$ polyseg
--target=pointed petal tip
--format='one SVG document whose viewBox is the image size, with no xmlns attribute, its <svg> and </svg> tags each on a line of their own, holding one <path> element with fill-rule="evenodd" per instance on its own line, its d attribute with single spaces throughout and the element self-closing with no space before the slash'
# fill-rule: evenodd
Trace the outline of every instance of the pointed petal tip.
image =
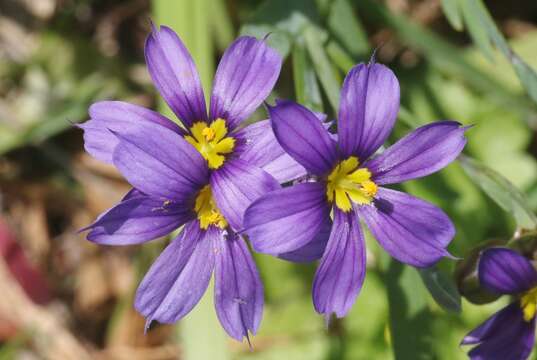
<svg viewBox="0 0 537 360">
<path fill-rule="evenodd" d="M 91 224 L 86 226 L 77 230 L 76 230 L 75 234 L 80 234 L 86 231 L 91 230 L 94 225 L 94 223 Z"/>
<path fill-rule="evenodd" d="M 144 335 L 147 335 L 148 331 L 149 331 L 151 324 L 153 321 L 152 317 L 148 318 L 147 318 L 145 323 L 144 330 Z"/>
<path fill-rule="evenodd" d="M 476 124 L 469 124 L 471 125 L 462 126 L 462 130 L 466 131 L 476 126 Z M 461 123 L 460 125 L 462 125 Z"/>
<path fill-rule="evenodd" d="M 262 102 L 264 103 L 263 104 L 268 112 L 270 112 L 270 110 L 275 106 L 270 105 L 266 100 Z"/>
<path fill-rule="evenodd" d="M 470 345 L 478 343 L 481 340 L 477 338 L 469 335 L 467 335 L 460 341 L 459 346 Z"/>
<path fill-rule="evenodd" d="M 157 25 L 155 23 L 151 17 L 149 17 L 148 20 L 150 24 L 152 34 L 153 33 L 157 33 L 158 31 Z"/>
<path fill-rule="evenodd" d="M 323 314 L 324 316 L 325 329 L 328 330 L 331 324 L 332 314 L 334 314 L 330 312 L 328 313 Z"/>
<path fill-rule="evenodd" d="M 369 66 L 376 64 L 376 55 L 379 49 L 380 50 L 384 45 L 384 43 L 381 43 L 379 46 L 374 49 L 371 55 L 368 65 Z"/>
<path fill-rule="evenodd" d="M 250 337 L 248 333 L 247 331 L 244 337 L 246 337 L 249 347 L 249 351 L 252 352 L 253 352 L 253 346 L 251 342 Z"/>
<path fill-rule="evenodd" d="M 455 261 L 461 261 L 465 259 L 462 257 L 460 257 L 453 255 L 447 251 L 446 252 L 445 257 Z"/>
<path fill-rule="evenodd" d="M 453 255 L 449 253 L 445 248 L 443 252 L 438 254 L 436 258 L 425 262 L 413 264 L 407 264 L 418 268 L 428 268 L 435 265 L 436 264 L 444 258 L 448 258 L 448 259 L 456 261 L 460 261 L 464 259 Z"/>
</svg>

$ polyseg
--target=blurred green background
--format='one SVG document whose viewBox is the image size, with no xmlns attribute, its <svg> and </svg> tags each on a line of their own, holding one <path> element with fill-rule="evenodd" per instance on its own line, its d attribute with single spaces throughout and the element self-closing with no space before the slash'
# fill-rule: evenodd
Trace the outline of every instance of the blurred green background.
<svg viewBox="0 0 537 360">
<path fill-rule="evenodd" d="M 477 249 L 485 244 L 508 244 L 533 257 L 537 206 L 537 74 L 537 2 L 528 0 L 441 0 L 141 0 L 123 1 L 61 0 L 0 0 L 0 255 L 0 359 L 364 359 L 465 359 L 467 350 L 457 346 L 463 335 L 505 304 L 508 298 L 490 302 L 477 286 L 471 272 Z M 449 250 L 463 261 L 444 260 L 434 268 L 420 271 L 392 261 L 368 235 L 368 270 L 363 290 L 349 315 L 325 328 L 324 319 L 313 311 L 310 293 L 315 264 L 301 265 L 255 254 L 265 286 L 266 309 L 259 334 L 252 339 L 253 349 L 227 338 L 216 319 L 210 292 L 178 326 L 156 326 L 144 337 L 144 321 L 132 308 L 133 294 L 144 272 L 166 243 L 166 238 L 141 246 L 118 248 L 92 245 L 76 232 L 121 197 L 129 188 L 114 169 L 96 162 L 83 152 L 81 131 L 71 125 L 86 120 L 88 105 L 100 99 L 116 99 L 156 108 L 174 118 L 154 90 L 144 64 L 143 45 L 152 21 L 174 27 L 190 50 L 198 66 L 207 93 L 221 53 L 239 33 L 263 37 L 285 57 L 283 70 L 269 102 L 278 97 L 294 99 L 332 118 L 336 117 L 340 85 L 347 71 L 358 62 L 368 61 L 374 50 L 378 61 L 392 67 L 401 82 L 401 113 L 390 143 L 415 127 L 438 119 L 452 119 L 474 127 L 467 132 L 469 140 L 464 157 L 434 176 L 404 184 L 403 189 L 443 207 L 456 224 L 457 234 Z M 266 118 L 265 109 L 259 109 L 252 121 Z"/>
</svg>

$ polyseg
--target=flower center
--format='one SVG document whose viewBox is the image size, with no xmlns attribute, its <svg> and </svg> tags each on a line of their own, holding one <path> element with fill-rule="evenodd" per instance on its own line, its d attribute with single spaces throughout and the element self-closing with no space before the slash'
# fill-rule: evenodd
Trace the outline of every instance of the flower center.
<svg viewBox="0 0 537 360">
<path fill-rule="evenodd" d="M 328 201 L 335 201 L 336 206 L 346 213 L 352 209 L 351 199 L 354 203 L 361 204 L 370 204 L 377 192 L 378 188 L 376 184 L 370 180 L 371 176 L 371 172 L 366 168 L 358 168 L 359 162 L 357 157 L 352 156 L 347 159 L 339 163 L 332 171 L 328 177 L 327 192 Z"/>
<path fill-rule="evenodd" d="M 537 307 L 537 287 L 525 292 L 520 300 L 520 306 L 523 312 L 524 320 L 528 322 L 533 319 L 536 313 Z"/>
<path fill-rule="evenodd" d="M 185 136 L 185 140 L 195 147 L 207 161 L 210 169 L 217 169 L 223 165 L 225 158 L 223 154 L 228 154 L 233 151 L 235 144 L 235 139 L 231 137 L 226 137 L 228 131 L 225 120 L 221 119 L 217 119 L 209 125 L 204 122 L 196 122 L 190 129 L 192 136 L 189 135 Z"/>
<path fill-rule="evenodd" d="M 205 230 L 211 225 L 213 225 L 223 229 L 227 226 L 227 222 L 217 207 L 212 194 L 210 186 L 206 185 L 198 194 L 195 200 L 195 205 L 194 209 L 197 214 L 197 217 L 200 222 L 200 228 Z"/>
</svg>

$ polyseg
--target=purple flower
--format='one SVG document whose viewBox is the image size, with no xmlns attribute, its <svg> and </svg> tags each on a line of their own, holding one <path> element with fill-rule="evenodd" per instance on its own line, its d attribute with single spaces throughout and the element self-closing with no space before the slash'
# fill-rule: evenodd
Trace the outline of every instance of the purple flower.
<svg viewBox="0 0 537 360">
<path fill-rule="evenodd" d="M 134 188 L 118 204 L 103 214 L 89 228 L 88 239 L 98 244 L 119 245 L 138 244 L 163 236 L 184 225 L 182 231 L 166 248 L 147 273 L 136 294 L 135 308 L 147 318 L 147 326 L 154 320 L 164 323 L 172 323 L 180 319 L 194 307 L 205 291 L 214 270 L 215 276 L 215 306 L 221 324 L 231 337 L 240 340 L 257 330 L 262 316 L 263 289 L 256 267 L 244 241 L 235 231 L 242 229 L 244 211 L 250 203 L 268 191 L 279 188 L 279 182 L 305 174 L 305 169 L 286 154 L 274 138 L 268 119 L 240 129 L 239 125 L 256 109 L 269 94 L 278 77 L 282 61 L 281 57 L 263 42 L 251 37 L 239 37 L 226 51 L 218 67 L 214 81 L 209 111 L 207 111 L 199 76 L 192 58 L 176 34 L 167 27 L 153 30 L 146 42 L 145 55 L 150 74 L 158 90 L 182 123 L 181 127 L 156 112 L 128 103 L 107 101 L 99 102 L 90 107 L 90 120 L 80 126 L 84 131 L 85 149 L 96 158 L 114 165 Z"/>
<path fill-rule="evenodd" d="M 393 128 L 399 108 L 399 84 L 394 74 L 382 64 L 358 64 L 348 74 L 342 87 L 337 137 L 329 133 L 308 109 L 290 101 L 278 101 L 276 106 L 269 109 L 273 130 L 281 146 L 308 171 L 313 180 L 266 194 L 255 201 L 248 209 L 245 216 L 245 231 L 249 236 L 255 250 L 298 261 L 308 261 L 322 256 L 313 284 L 313 300 L 316 311 L 329 317 L 332 312 L 341 318 L 349 311 L 361 288 L 365 276 L 366 252 L 360 219 L 366 223 L 372 233 L 388 253 L 399 261 L 418 267 L 428 267 L 449 254 L 446 249 L 455 232 L 453 224 L 444 212 L 433 205 L 409 195 L 382 186 L 426 176 L 443 168 L 456 158 L 465 145 L 464 129 L 458 122 L 448 121 L 436 122 L 417 129 L 376 157 L 371 157 L 384 142 Z M 333 225 L 329 217 L 333 211 Z"/>
<path fill-rule="evenodd" d="M 516 296 L 516 300 L 492 316 L 482 324 L 465 336 L 460 345 L 477 345 L 469 353 L 469 357 L 474 360 L 496 359 L 509 360 L 522 360 L 528 358 L 534 345 L 537 298 L 537 272 L 529 260 L 512 250 L 505 248 L 491 248 L 482 252 L 478 266 L 478 273 L 480 284 L 492 292 L 498 294 L 504 294 Z"/>
</svg>

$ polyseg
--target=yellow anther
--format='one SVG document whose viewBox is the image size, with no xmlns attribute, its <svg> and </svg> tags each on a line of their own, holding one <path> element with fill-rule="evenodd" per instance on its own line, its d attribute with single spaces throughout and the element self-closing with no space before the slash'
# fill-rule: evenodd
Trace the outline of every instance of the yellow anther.
<svg viewBox="0 0 537 360">
<path fill-rule="evenodd" d="M 364 181 L 361 185 L 361 189 L 363 193 L 370 197 L 371 197 L 375 196 L 378 190 L 378 186 L 372 181 L 371 181 L 367 180 L 369 181 Z"/>
<path fill-rule="evenodd" d="M 216 169 L 222 166 L 225 160 L 224 155 L 232 152 L 235 145 L 235 139 L 231 137 L 226 137 L 228 131 L 225 120 L 221 119 L 217 119 L 209 125 L 204 122 L 196 122 L 190 129 L 192 136 L 189 135 L 185 136 L 185 140 L 195 147 L 206 160 L 207 160 L 209 168 Z"/>
<path fill-rule="evenodd" d="M 327 181 L 327 196 L 329 201 L 335 201 L 336 206 L 345 212 L 351 211 L 352 207 L 351 201 L 357 204 L 370 204 L 378 190 L 377 185 L 371 180 L 371 174 L 369 170 L 365 168 L 358 168 L 359 162 L 358 157 L 351 157 L 340 162 L 329 175 Z"/>
<path fill-rule="evenodd" d="M 213 225 L 223 229 L 227 226 L 227 222 L 217 207 L 215 202 L 209 185 L 206 185 L 198 194 L 195 201 L 195 212 L 197 213 L 197 217 L 200 223 L 200 228 L 205 230 L 211 225 Z"/>
<path fill-rule="evenodd" d="M 213 140 L 215 136 L 215 132 L 212 128 L 208 127 L 207 127 L 202 130 L 202 134 L 205 138 L 208 142 L 209 141 Z"/>
<path fill-rule="evenodd" d="M 525 321 L 529 322 L 534 318 L 537 310 L 537 287 L 528 291 L 521 297 L 520 302 L 520 306 L 523 312 L 523 316 Z"/>
</svg>

